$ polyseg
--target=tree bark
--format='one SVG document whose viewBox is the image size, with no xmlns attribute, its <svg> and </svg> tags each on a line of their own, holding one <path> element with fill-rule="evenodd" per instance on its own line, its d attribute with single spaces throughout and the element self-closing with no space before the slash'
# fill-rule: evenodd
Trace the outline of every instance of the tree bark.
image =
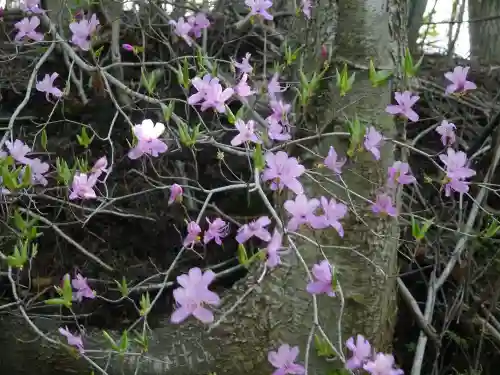
<svg viewBox="0 0 500 375">
<path fill-rule="evenodd" d="M 418 51 L 418 46 L 417 41 L 420 33 L 420 29 L 422 25 L 423 19 L 424 14 L 427 6 L 428 0 L 409 0 L 408 25 L 408 45 L 410 49 L 413 53 L 419 53 L 422 51 Z"/>
<path fill-rule="evenodd" d="M 491 17 L 499 14 L 500 10 L 500 2 L 493 0 L 469 0 L 469 18 L 476 21 L 469 23 L 471 53 L 471 58 L 477 62 L 487 64 L 500 63 L 500 40 L 498 36 L 500 32 L 500 19 Z"/>
<path fill-rule="evenodd" d="M 307 274 L 293 252 L 284 258 L 287 264 L 278 268 L 257 283 L 263 266 L 253 267 L 245 280 L 241 280 L 225 297 L 220 311 L 226 311 L 246 292 L 243 302 L 218 326 L 208 333 L 206 327 L 191 320 L 186 324 L 172 325 L 167 316 L 162 327 L 153 331 L 148 353 L 144 356 L 127 356 L 121 365 L 116 358 L 107 372 L 111 375 L 133 375 L 139 363 L 141 375 L 196 375 L 214 372 L 218 375 L 233 374 L 250 375 L 271 373 L 272 369 L 267 360 L 267 353 L 283 343 L 301 346 L 300 361 L 304 359 L 307 340 L 313 325 L 312 299 L 306 291 Z M 343 348 L 345 340 L 352 334 L 360 333 L 368 337 L 379 351 L 390 349 L 396 308 L 394 278 L 398 241 L 398 229 L 396 220 L 382 220 L 373 216 L 367 203 L 353 195 L 358 194 L 373 200 L 377 189 L 385 183 L 387 167 L 394 161 L 393 147 L 387 142 L 382 149 L 381 161 L 376 162 L 368 153 L 361 153 L 344 170 L 343 178 L 350 193 L 330 182 L 335 178 L 324 168 L 317 177 L 321 186 L 306 177 L 303 180 L 308 196 L 332 195 L 345 200 L 351 208 L 348 218 L 344 221 L 345 237 L 341 240 L 333 230 L 310 233 L 304 229 L 302 233 L 328 246 L 322 250 L 336 268 L 346 303 L 342 316 L 340 298 L 319 297 L 318 321 L 338 348 Z M 306 45 L 303 68 L 306 75 L 318 70 L 319 47 L 326 45 L 335 49 L 333 56 L 349 59 L 357 66 L 366 65 L 372 56 L 377 66 L 391 67 L 398 59 L 401 41 L 393 37 L 395 18 L 406 17 L 401 4 L 395 0 L 352 0 L 348 1 L 318 0 L 309 23 L 297 19 L 287 24 L 276 24 L 285 29 L 285 35 L 290 35 Z M 342 124 L 345 116 L 352 118 L 354 114 L 383 132 L 387 138 L 395 135 L 395 126 L 391 117 L 383 112 L 391 100 L 390 86 L 372 88 L 365 69 L 358 70 L 353 90 L 343 99 L 337 93 L 333 66 L 326 78 L 309 111 L 307 131 L 316 132 L 324 125 L 333 124 L 328 130 L 346 131 Z M 57 374 L 89 374 L 87 366 L 66 355 L 61 348 L 53 348 L 41 342 L 21 318 L 11 315 L 0 320 L 0 368 L 11 375 L 25 374 L 28 365 L 37 369 L 37 375 L 54 375 L 54 360 L 58 365 Z M 347 150 L 346 139 L 324 138 L 312 146 L 320 155 L 327 155 L 329 145 L 334 145 L 340 154 Z M 339 364 L 333 364 L 317 357 L 312 345 L 309 362 L 309 374 L 324 374 Z M 306 242 L 300 242 L 299 249 L 309 268 L 323 258 L 319 249 Z M 89 329 L 84 341 L 87 349 L 102 349 L 108 347 L 100 332 Z M 42 331 L 55 337 L 60 323 L 54 320 L 37 319 L 36 323 Z M 311 157 L 305 154 L 300 158 L 305 161 Z M 96 361 L 103 365 L 107 358 L 101 359 Z"/>
</svg>

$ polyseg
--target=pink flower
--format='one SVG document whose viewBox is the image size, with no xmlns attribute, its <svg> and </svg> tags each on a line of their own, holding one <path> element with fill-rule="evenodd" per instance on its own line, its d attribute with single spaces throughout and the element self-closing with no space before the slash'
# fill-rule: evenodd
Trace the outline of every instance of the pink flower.
<svg viewBox="0 0 500 375">
<path fill-rule="evenodd" d="M 253 70 L 253 67 L 250 65 L 249 60 L 251 56 L 251 53 L 246 53 L 245 57 L 243 58 L 242 59 L 241 63 L 239 63 L 235 61 L 232 62 L 235 68 L 239 69 L 241 73 L 246 74 L 251 74 Z"/>
<path fill-rule="evenodd" d="M 83 199 L 96 199 L 96 192 L 94 191 L 94 187 L 97 181 L 96 175 L 92 174 L 89 176 L 85 173 L 76 172 L 73 178 L 71 192 L 68 199 L 73 200 L 78 198 Z"/>
<path fill-rule="evenodd" d="M 52 75 L 46 74 L 43 80 L 42 80 L 36 83 L 36 89 L 41 92 L 45 92 L 46 94 L 46 98 L 49 102 L 49 95 L 53 95 L 54 97 L 58 98 L 62 97 L 63 93 L 60 89 L 54 86 L 54 82 L 55 80 L 59 75 L 59 74 L 55 72 L 51 74 Z"/>
<path fill-rule="evenodd" d="M 338 174 L 342 173 L 341 169 L 344 165 L 346 162 L 346 158 L 343 158 L 338 160 L 338 156 L 333 146 L 330 146 L 328 154 L 324 161 L 325 166 L 334 172 Z"/>
<path fill-rule="evenodd" d="M 287 104 L 280 100 L 276 100 L 272 99 L 270 105 L 272 111 L 271 115 L 265 118 L 269 125 L 268 130 L 268 134 L 270 139 L 281 141 L 285 141 L 291 139 L 290 128 L 288 117 L 291 108 L 291 104 Z"/>
<path fill-rule="evenodd" d="M 37 33 L 36 29 L 40 24 L 40 19 L 36 16 L 28 18 L 26 17 L 14 24 L 14 26 L 18 31 L 14 39 L 15 41 L 19 41 L 26 37 L 35 41 L 41 42 L 44 38 L 44 35 L 41 33 Z"/>
<path fill-rule="evenodd" d="M 447 80 L 451 81 L 451 84 L 447 86 L 445 93 L 450 94 L 456 92 L 464 92 L 470 90 L 476 89 L 477 88 L 476 84 L 472 82 L 467 80 L 467 76 L 470 68 L 466 67 L 456 66 L 452 72 L 448 72 L 444 74 Z"/>
<path fill-rule="evenodd" d="M 301 375 L 305 373 L 305 369 L 302 365 L 294 363 L 296 360 L 299 353 L 299 348 L 296 346 L 291 348 L 288 344 L 284 344 L 279 347 L 277 351 L 270 351 L 268 354 L 268 360 L 272 366 L 276 368 L 272 375 L 284 375 L 288 374 Z"/>
<path fill-rule="evenodd" d="M 319 200 L 314 198 L 309 200 L 305 195 L 301 194 L 296 196 L 295 200 L 288 200 L 284 203 L 284 207 L 288 213 L 292 215 L 288 222 L 287 229 L 291 231 L 295 231 L 302 225 L 306 225 L 308 224 L 312 226 L 315 224 L 317 219 L 314 213 L 320 204 Z"/>
<path fill-rule="evenodd" d="M 395 161 L 392 166 L 388 168 L 388 176 L 387 185 L 390 187 L 395 187 L 398 183 L 402 185 L 411 184 L 416 182 L 415 177 L 411 175 L 409 171 L 409 167 L 408 163 L 403 163 L 400 161 Z"/>
<path fill-rule="evenodd" d="M 91 170 L 91 173 L 95 174 L 95 177 L 96 179 L 101 176 L 102 173 L 106 173 L 107 172 L 107 168 L 108 162 L 105 156 L 103 156 L 96 161 Z"/>
<path fill-rule="evenodd" d="M 397 211 L 395 207 L 393 205 L 392 199 L 389 195 L 385 194 L 378 194 L 376 197 L 376 201 L 372 206 L 372 212 L 383 216 L 388 215 L 392 217 L 396 217 L 397 215 Z"/>
<path fill-rule="evenodd" d="M 207 28 L 210 26 L 210 22 L 204 13 L 197 13 L 196 16 L 192 16 L 188 17 L 188 23 L 191 27 L 191 28 L 190 32 L 193 33 L 196 38 L 202 37 L 201 36 L 201 32 L 202 30 Z"/>
<path fill-rule="evenodd" d="M 273 20 L 273 16 L 267 11 L 273 4 L 272 1 L 268 0 L 245 0 L 245 5 L 246 5 L 251 8 L 250 9 L 250 15 L 259 15 L 263 17 L 264 19 L 269 20 Z"/>
<path fill-rule="evenodd" d="M 192 25 L 189 23 L 185 21 L 184 17 L 180 17 L 179 16 L 178 21 L 171 20 L 170 19 L 169 24 L 174 26 L 174 33 L 181 38 L 190 46 L 194 43 L 193 42 L 192 38 L 188 35 L 192 30 Z"/>
<path fill-rule="evenodd" d="M 445 192 L 445 196 L 450 196 L 452 190 L 461 193 L 466 193 L 469 189 L 469 182 L 464 180 L 475 175 L 477 173 L 468 167 L 468 163 L 467 156 L 464 152 L 460 151 L 457 152 L 450 148 L 447 149 L 447 155 L 439 155 L 439 157 L 446 167 Z"/>
<path fill-rule="evenodd" d="M 271 190 L 280 190 L 286 187 L 296 194 L 303 194 L 303 188 L 298 179 L 305 171 L 305 167 L 298 163 L 297 159 L 293 157 L 288 157 L 287 153 L 283 151 L 279 151 L 275 153 L 269 152 L 265 153 L 265 158 L 267 166 L 263 173 L 262 178 L 264 182 L 271 180 Z"/>
<path fill-rule="evenodd" d="M 207 217 L 206 220 L 209 226 L 207 230 L 205 231 L 204 236 L 204 243 L 207 244 L 211 241 L 214 240 L 218 245 L 222 245 L 222 239 L 228 235 L 229 231 L 229 226 L 223 219 L 217 218 L 211 222 Z"/>
<path fill-rule="evenodd" d="M 266 250 L 267 258 L 266 262 L 266 266 L 272 269 L 279 265 L 281 262 L 280 254 L 282 247 L 282 234 L 275 229 L 272 236 L 270 241 L 267 246 Z"/>
<path fill-rule="evenodd" d="M 76 347 L 79 351 L 79 352 L 83 354 L 84 352 L 83 342 L 81 336 L 79 335 L 74 335 L 69 331 L 67 327 L 63 328 L 58 328 L 59 333 L 67 338 L 68 345 Z"/>
<path fill-rule="evenodd" d="M 323 215 L 315 217 L 311 223 L 312 227 L 316 229 L 322 229 L 330 227 L 334 228 L 338 233 L 340 237 L 344 237 L 344 232 L 343 227 L 339 220 L 343 218 L 348 212 L 347 206 L 341 203 L 337 203 L 335 199 L 331 197 L 330 201 L 324 197 L 320 197 L 321 207 L 323 211 Z"/>
<path fill-rule="evenodd" d="M 311 18 L 311 11 L 312 5 L 310 0 L 301 0 L 302 4 L 302 11 L 308 20 L 309 19 Z"/>
<path fill-rule="evenodd" d="M 246 124 L 242 119 L 237 119 L 235 125 L 236 129 L 240 132 L 231 141 L 231 145 L 237 146 L 243 143 L 250 142 L 259 144 L 263 142 L 255 135 L 255 123 L 253 120 L 249 120 Z"/>
<path fill-rule="evenodd" d="M 247 97 L 251 95 L 255 94 L 255 91 L 251 89 L 251 88 L 247 83 L 248 76 L 246 73 L 242 75 L 241 79 L 238 83 L 234 88 L 235 93 L 239 96 L 243 98 Z"/>
<path fill-rule="evenodd" d="M 371 357 L 372 352 L 370 343 L 361 335 L 358 334 L 356 338 L 356 344 L 354 341 L 354 337 L 349 338 L 346 342 L 346 346 L 352 353 L 352 357 L 347 360 L 346 364 L 346 368 L 350 370 L 355 370 L 361 368 L 364 363 Z"/>
<path fill-rule="evenodd" d="M 182 200 L 183 190 L 181 186 L 176 183 L 175 183 L 171 186 L 170 191 L 170 196 L 168 201 L 168 205 L 170 205 L 175 202 L 181 202 Z"/>
<path fill-rule="evenodd" d="M 390 105 L 386 107 L 386 112 L 393 115 L 401 115 L 405 117 L 414 122 L 418 121 L 419 117 L 417 113 L 411 107 L 419 100 L 419 95 L 414 95 L 409 91 L 404 91 L 403 93 L 395 92 L 395 99 L 398 104 L 396 105 Z"/>
<path fill-rule="evenodd" d="M 85 278 L 80 274 L 78 273 L 74 279 L 72 281 L 72 287 L 77 290 L 75 291 L 73 296 L 73 300 L 80 302 L 82 301 L 83 297 L 91 299 L 95 299 L 96 298 L 95 293 L 89 286 L 87 282 L 87 278 Z"/>
<path fill-rule="evenodd" d="M 44 10 L 40 8 L 40 0 L 22 0 L 19 6 L 21 10 L 28 13 L 29 12 L 36 14 L 39 14 L 44 13 Z"/>
<path fill-rule="evenodd" d="M 201 105 L 201 110 L 204 111 L 209 108 L 213 108 L 220 113 L 225 113 L 225 102 L 230 99 L 234 92 L 233 88 L 227 88 L 223 90 L 220 83 L 216 82 L 212 79 L 209 85 L 206 89 L 205 96 L 205 100 Z"/>
<path fill-rule="evenodd" d="M 315 281 L 310 282 L 307 286 L 306 290 L 312 294 L 326 294 L 331 297 L 334 297 L 336 294 L 333 288 L 333 278 L 332 267 L 327 260 L 322 260 L 319 264 L 315 264 L 312 269 L 313 279 L 314 277 Z"/>
<path fill-rule="evenodd" d="M 49 164 L 41 161 L 38 157 L 33 159 L 27 159 L 26 164 L 30 166 L 31 171 L 32 183 L 36 185 L 38 183 L 45 186 L 49 183 L 44 175 L 44 174 L 48 172 L 49 168 Z M 22 175 L 25 173 L 23 168 Z"/>
<path fill-rule="evenodd" d="M 191 95 L 188 99 L 188 104 L 193 105 L 197 104 L 205 99 L 206 95 L 212 84 L 216 84 L 220 82 L 218 78 L 214 78 L 209 74 L 205 74 L 202 79 L 198 77 L 194 77 L 191 81 L 192 85 L 194 86 L 197 91 L 195 94 Z"/>
<path fill-rule="evenodd" d="M 130 52 L 133 52 L 134 51 L 134 47 L 130 44 L 124 43 L 126 44 L 122 44 L 122 48 Z"/>
<path fill-rule="evenodd" d="M 282 100 L 271 100 L 270 105 L 270 106 L 272 110 L 272 114 L 269 116 L 279 122 L 282 122 L 288 124 L 288 116 L 292 105 L 284 103 Z"/>
<path fill-rule="evenodd" d="M 456 128 L 455 124 L 451 123 L 450 124 L 447 120 L 443 120 L 440 125 L 436 128 L 436 132 L 441 135 L 441 141 L 444 146 L 450 145 L 454 143 L 456 141 L 456 137 L 455 132 Z"/>
<path fill-rule="evenodd" d="M 267 89 L 268 95 L 272 98 L 270 99 L 275 99 L 276 95 L 277 94 L 286 91 L 287 88 L 285 87 L 280 86 L 279 82 L 278 81 L 279 77 L 279 73 L 274 73 L 274 74 L 269 82 L 268 81 Z"/>
<path fill-rule="evenodd" d="M 367 129 L 364 140 L 364 148 L 372 154 L 376 160 L 380 160 L 380 151 L 379 149 L 383 140 L 382 134 L 377 131 L 373 126 L 372 126 Z"/>
<path fill-rule="evenodd" d="M 194 221 L 192 221 L 188 224 L 187 228 L 187 232 L 188 232 L 183 242 L 183 246 L 186 247 L 193 245 L 199 242 L 200 240 L 201 227 Z"/>
<path fill-rule="evenodd" d="M 93 14 L 90 20 L 83 18 L 78 21 L 73 22 L 68 26 L 72 32 L 71 42 L 76 45 L 82 50 L 87 51 L 90 49 L 90 39 L 100 24 L 96 14 Z"/>
<path fill-rule="evenodd" d="M 173 291 L 174 298 L 178 308 L 172 313 L 171 320 L 174 323 L 180 323 L 192 315 L 203 323 L 211 323 L 214 319 L 213 313 L 204 306 L 206 304 L 216 306 L 220 304 L 220 299 L 218 295 L 207 288 L 214 279 L 216 275 L 213 271 L 209 270 L 203 273 L 199 268 L 195 267 L 190 269 L 188 274 L 184 274 L 177 277 L 177 281 L 180 286 Z"/>
<path fill-rule="evenodd" d="M 263 216 L 258 219 L 240 227 L 236 236 L 237 242 L 241 244 L 245 242 L 249 239 L 254 236 L 266 242 L 271 241 L 271 236 L 269 232 L 266 228 L 271 222 L 268 216 Z"/>
<path fill-rule="evenodd" d="M 138 141 L 136 146 L 129 151 L 128 156 L 131 159 L 136 159 L 146 154 L 156 157 L 168 150 L 168 146 L 161 140 L 157 138 L 161 136 L 165 129 L 164 124 L 158 122 L 155 125 L 152 120 L 146 119 L 141 124 L 133 126 L 133 132 Z"/>
<path fill-rule="evenodd" d="M 18 162 L 24 164 L 28 164 L 30 159 L 26 158 L 26 155 L 31 152 L 31 148 L 25 144 L 20 140 L 16 139 L 13 143 L 11 141 L 7 140 L 5 143 L 7 149 L 10 155 Z"/>
<path fill-rule="evenodd" d="M 269 139 L 280 141 L 286 141 L 292 138 L 288 124 L 284 124 L 271 116 L 266 119 L 268 123 L 268 133 Z"/>
<path fill-rule="evenodd" d="M 374 360 L 368 360 L 366 364 L 363 365 L 363 369 L 368 372 L 372 375 L 402 375 L 405 373 L 400 369 L 394 369 L 394 358 L 391 354 L 377 353 Z"/>
</svg>

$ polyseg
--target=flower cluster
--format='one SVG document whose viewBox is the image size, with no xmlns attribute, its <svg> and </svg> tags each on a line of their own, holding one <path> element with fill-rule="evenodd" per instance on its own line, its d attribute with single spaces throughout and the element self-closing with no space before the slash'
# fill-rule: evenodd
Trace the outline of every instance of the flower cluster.
<svg viewBox="0 0 500 375">
<path fill-rule="evenodd" d="M 194 15 L 187 18 L 187 22 L 184 17 L 180 17 L 177 21 L 173 20 L 169 21 L 169 24 L 174 26 L 174 32 L 177 36 L 181 38 L 190 46 L 193 44 L 193 37 L 197 38 L 201 37 L 202 31 L 203 29 L 207 29 L 210 25 L 210 22 L 204 13 L 198 13 Z"/>
</svg>

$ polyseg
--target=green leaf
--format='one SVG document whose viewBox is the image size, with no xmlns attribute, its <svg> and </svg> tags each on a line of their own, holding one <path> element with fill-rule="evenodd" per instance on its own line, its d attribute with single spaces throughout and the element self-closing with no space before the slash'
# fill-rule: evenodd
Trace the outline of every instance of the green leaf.
<svg viewBox="0 0 500 375">
<path fill-rule="evenodd" d="M 244 244 L 239 244 L 238 247 L 237 251 L 237 255 L 239 263 L 245 267 L 247 267 L 249 262 L 248 261 L 248 255 L 245 248 Z"/>
<path fill-rule="evenodd" d="M 140 305 L 140 315 L 142 316 L 146 316 L 149 312 L 149 310 L 151 306 L 150 297 L 148 292 L 147 292 L 141 296 Z"/>
<path fill-rule="evenodd" d="M 46 129 L 44 128 L 43 127 L 41 134 L 41 145 L 44 150 L 47 150 L 47 144 L 48 142 Z"/>
<path fill-rule="evenodd" d="M 228 115 L 228 120 L 230 124 L 234 125 L 236 121 L 236 117 L 233 113 L 229 107 L 230 106 L 225 105 L 226 111 L 227 117 Z"/>
<path fill-rule="evenodd" d="M 52 305 L 65 305 L 66 301 L 64 299 L 58 298 L 55 298 L 51 299 L 45 300 L 45 304 Z"/>
<path fill-rule="evenodd" d="M 253 154 L 253 156 L 254 168 L 258 170 L 256 171 L 261 171 L 263 170 L 265 166 L 265 162 L 261 144 L 256 144 Z"/>
<path fill-rule="evenodd" d="M 115 341 L 108 333 L 106 330 L 102 330 L 104 331 L 102 332 L 105 339 L 109 342 L 112 349 L 118 352 L 121 350 Z"/>
<path fill-rule="evenodd" d="M 12 190 L 10 191 L 17 189 L 18 185 L 12 173 L 8 168 L 8 166 L 4 165 L 2 167 L 2 175 L 3 183 L 7 189 Z"/>
</svg>

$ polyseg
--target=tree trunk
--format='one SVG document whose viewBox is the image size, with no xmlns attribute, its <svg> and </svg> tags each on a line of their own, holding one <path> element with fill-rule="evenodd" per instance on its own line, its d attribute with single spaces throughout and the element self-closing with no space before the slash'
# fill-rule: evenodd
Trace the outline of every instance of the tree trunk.
<svg viewBox="0 0 500 375">
<path fill-rule="evenodd" d="M 469 19 L 478 21 L 469 23 L 471 54 L 471 58 L 480 63 L 489 64 L 500 63 L 500 40 L 498 36 L 500 32 L 500 19 L 491 17 L 500 13 L 500 3 L 495 0 L 469 0 Z"/>
<path fill-rule="evenodd" d="M 428 0 L 409 0 L 408 23 L 408 43 L 410 50 L 414 53 L 421 53 L 421 51 L 418 51 L 418 46 L 417 41 L 420 33 L 420 29 L 422 25 L 423 19 L 424 14 L 427 6 Z"/>
<path fill-rule="evenodd" d="M 287 263 L 266 276 L 259 285 L 256 281 L 262 273 L 261 266 L 253 268 L 246 279 L 239 282 L 227 294 L 219 311 L 227 311 L 247 290 L 253 289 L 224 321 L 210 332 L 203 326 L 191 320 L 186 324 L 172 325 L 167 316 L 162 327 L 154 330 L 147 356 L 127 356 L 121 365 L 114 360 L 108 374 L 133 375 L 139 363 L 141 375 L 202 375 L 213 371 L 218 375 L 233 374 L 250 375 L 271 373 L 272 369 L 267 360 L 267 353 L 283 343 L 301 346 L 300 360 L 304 359 L 307 339 L 313 324 L 313 308 L 311 296 L 305 291 L 308 275 L 293 253 L 284 258 Z M 396 311 L 394 274 L 396 270 L 398 228 L 395 220 L 382 220 L 372 216 L 368 203 L 356 197 L 354 193 L 374 200 L 375 190 L 385 183 L 387 167 L 393 162 L 393 148 L 387 143 L 382 149 L 382 159 L 376 163 L 368 153 L 357 154 L 356 160 L 344 168 L 343 178 L 349 190 L 349 194 L 330 181 L 335 178 L 325 169 L 321 169 L 318 179 L 322 187 L 304 176 L 303 181 L 309 198 L 331 194 L 345 200 L 351 209 L 348 218 L 344 221 L 345 237 L 341 241 L 333 230 L 305 234 L 328 246 L 323 251 L 338 271 L 338 277 L 346 302 L 341 316 L 340 298 L 319 297 L 319 322 L 337 348 L 342 350 L 346 339 L 357 332 L 368 337 L 380 352 L 391 346 L 393 325 Z M 306 75 L 318 70 L 318 60 L 321 44 L 336 48 L 332 56 L 348 59 L 356 65 L 367 65 L 371 56 L 377 66 L 391 67 L 394 62 L 399 63 L 397 50 L 402 47 L 389 31 L 395 32 L 395 20 L 406 17 L 401 5 L 395 0 L 352 0 L 346 1 L 320 0 L 314 4 L 313 19 L 307 23 L 299 18 L 281 26 L 286 29 L 284 35 L 290 35 L 306 45 L 303 69 Z M 333 124 L 326 131 L 344 131 L 344 116 L 351 118 L 355 115 L 376 127 L 387 137 L 395 136 L 395 126 L 392 118 L 383 112 L 391 100 L 390 86 L 372 88 L 365 69 L 357 71 L 353 90 L 342 99 L 335 86 L 334 67 L 322 87 L 309 111 L 308 130 L 316 134 L 323 125 Z M 54 360 L 57 364 L 57 374 L 88 374 L 88 368 L 65 355 L 63 351 L 32 340 L 37 335 L 18 317 L 11 315 L 0 320 L 0 369 L 11 375 L 24 375 L 28 367 L 37 369 L 37 375 L 55 375 Z M 322 155 L 327 155 L 329 145 L 334 145 L 340 154 L 347 150 L 346 139 L 322 138 L 312 147 Z M 325 374 L 336 365 L 317 357 L 312 345 L 309 363 L 309 374 Z M 321 251 L 305 242 L 299 244 L 300 251 L 309 268 L 322 259 Z M 84 343 L 88 349 L 109 348 L 100 333 L 89 329 Z M 36 319 L 36 324 L 47 334 L 56 337 L 59 323 L 53 320 Z M 107 355 L 90 354 L 100 364 L 106 363 Z M 306 161 L 310 157 L 304 154 L 300 159 Z"/>
</svg>

